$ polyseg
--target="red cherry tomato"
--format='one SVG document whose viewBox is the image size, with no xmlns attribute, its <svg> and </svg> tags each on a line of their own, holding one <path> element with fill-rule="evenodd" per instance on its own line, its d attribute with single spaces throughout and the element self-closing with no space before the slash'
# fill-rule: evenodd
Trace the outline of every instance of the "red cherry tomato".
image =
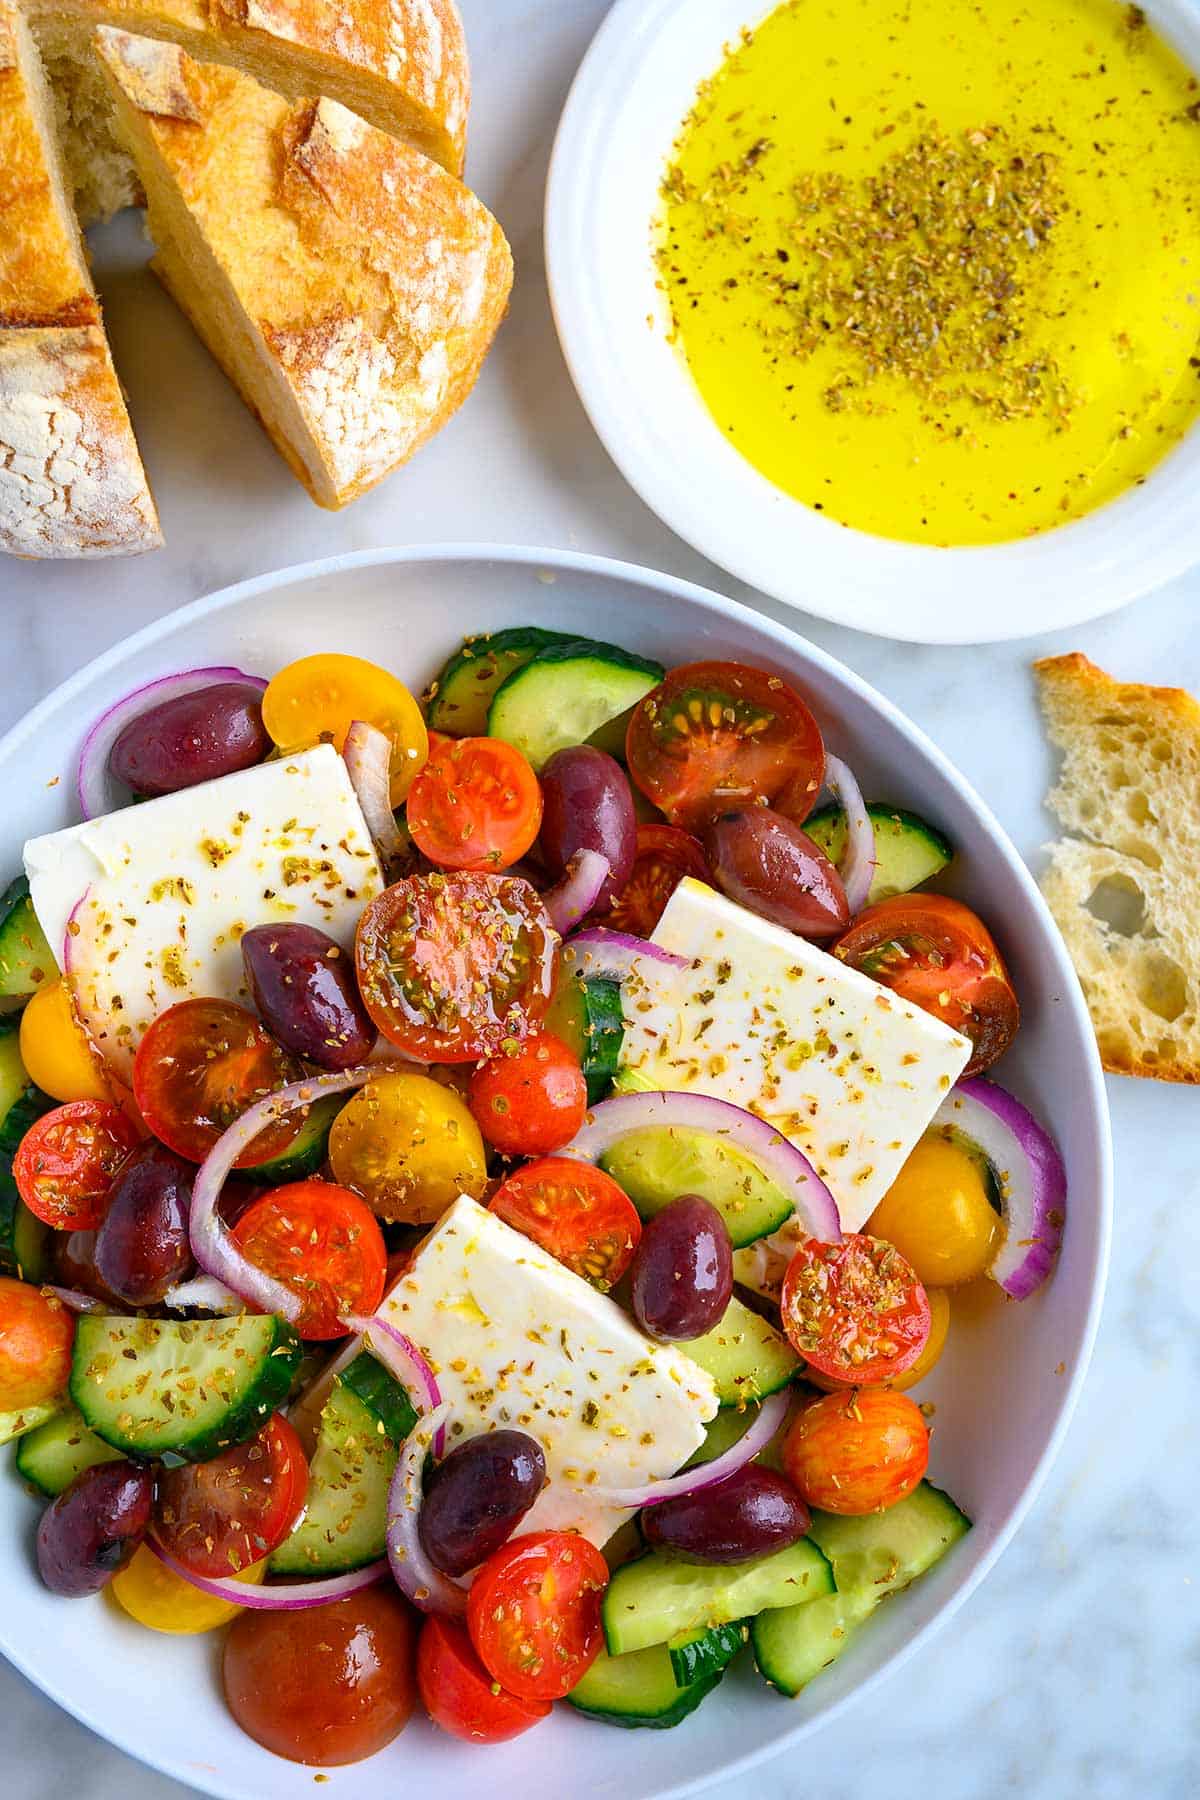
<svg viewBox="0 0 1200 1800">
<path fill-rule="evenodd" d="M 16 1412 L 59 1397 L 66 1388 L 71 1372 L 73 1343 L 76 1323 L 74 1315 L 57 1297 L 22 1281 L 0 1276 L 0 1413 Z"/>
<path fill-rule="evenodd" d="M 906 1394 L 880 1388 L 854 1388 L 821 1396 L 803 1408 L 792 1423 L 783 1442 L 781 1456 L 785 1474 L 808 1504 L 828 1512 L 857 1516 L 884 1510 L 910 1495 L 926 1473 L 929 1451 L 929 1432 L 919 1408 Z"/>
<path fill-rule="evenodd" d="M 865 909 L 833 947 L 833 954 L 914 1005 L 940 1019 L 969 1038 L 975 1049 L 964 1073 L 969 1076 L 989 1068 L 1005 1053 L 1018 1028 L 1021 1013 L 1009 972 L 987 928 L 974 912 L 956 900 L 940 895 L 912 894 L 893 896 Z"/>
<path fill-rule="evenodd" d="M 641 937 L 651 936 L 679 882 L 689 876 L 711 885 L 712 878 L 701 842 L 691 834 L 676 827 L 658 824 L 642 824 L 637 827 L 635 861 L 630 878 L 604 921 L 606 926 Z"/>
<path fill-rule="evenodd" d="M 257 1101 L 302 1077 L 303 1068 L 274 1042 L 251 1013 L 226 1001 L 200 998 L 183 1002 L 159 1016 L 146 1032 L 136 1055 L 133 1077 L 135 1101 L 152 1133 L 179 1156 L 201 1163 L 223 1133 Z M 272 1160 L 289 1147 L 304 1123 L 300 1112 L 275 1122 L 238 1158 L 236 1167 L 250 1167 Z"/>
<path fill-rule="evenodd" d="M 270 1555 L 286 1539 L 304 1504 L 308 1489 L 309 1467 L 295 1429 L 281 1414 L 274 1414 L 250 1441 L 231 1447 L 207 1462 L 160 1470 L 156 1488 L 153 1531 L 165 1548 L 192 1572 L 204 1576 L 230 1578 Z"/>
<path fill-rule="evenodd" d="M 81 1100 L 59 1106 L 35 1122 L 22 1139 L 11 1166 L 19 1193 L 28 1209 L 49 1226 L 66 1231 L 95 1229 L 102 1221 L 111 1186 L 122 1164 L 140 1142 L 137 1130 L 116 1104 L 98 1100 Z"/>
<path fill-rule="evenodd" d="M 492 1678 L 481 1661 L 465 1628 L 433 1615 L 422 1626 L 417 1653 L 417 1678 L 420 1697 L 433 1723 L 455 1738 L 474 1743 L 500 1743 L 518 1736 L 551 1714 L 551 1702 L 519 1697 L 504 1690 Z"/>
<path fill-rule="evenodd" d="M 419 851 L 444 869 L 496 872 L 512 865 L 531 848 L 541 827 L 542 795 L 536 774 L 521 752 L 501 739 L 479 738 L 439 739 L 431 744 L 429 759 L 414 781 L 407 800 L 407 827 Z"/>
<path fill-rule="evenodd" d="M 468 1598 L 467 1625 L 474 1648 L 493 1679 L 519 1698 L 552 1701 L 566 1695 L 586 1673 L 602 1645 L 601 1600 L 609 1578 L 604 1557 L 588 1540 L 569 1532 L 549 1532 L 516 1537 L 484 1563 L 474 1579 Z"/>
<path fill-rule="evenodd" d="M 379 1224 L 363 1200 L 347 1189 L 317 1178 L 270 1189 L 241 1215 L 231 1236 L 249 1261 L 293 1290 L 303 1302 L 296 1329 L 305 1340 L 325 1340 L 344 1335 L 343 1319 L 347 1313 L 374 1314 L 383 1296 L 388 1255 Z"/>
<path fill-rule="evenodd" d="M 511 1054 L 495 1058 L 473 1074 L 468 1091 L 468 1105 L 483 1135 L 500 1153 L 512 1156 L 540 1156 L 556 1151 L 572 1140 L 583 1125 L 587 1110 L 587 1087 L 578 1059 L 560 1038 L 544 1030 L 528 1040 Z"/>
<path fill-rule="evenodd" d="M 358 927 L 356 953 L 359 984 L 366 1007 L 380 1032 L 406 1054 L 426 1062 L 452 1063 L 482 1060 L 525 1038 L 544 1018 L 552 992 L 559 939 L 534 888 L 521 878 L 462 872 L 414 876 L 390 886 L 367 906 Z"/>
<path fill-rule="evenodd" d="M 617 1183 L 603 1171 L 570 1157 L 550 1156 L 526 1165 L 507 1178 L 490 1201 L 490 1209 L 511 1226 L 533 1240 L 564 1265 L 602 1291 L 610 1289 L 628 1268 L 641 1236 L 642 1226 L 635 1207 Z"/>
<path fill-rule="evenodd" d="M 837 1245 L 806 1239 L 795 1252 L 785 1274 L 780 1305 L 784 1330 L 795 1351 L 820 1372 L 838 1381 L 871 1384 L 893 1380 L 917 1361 L 929 1336 L 931 1315 L 925 1290 L 909 1264 L 889 1242 L 861 1234 L 849 1234 Z"/>
<path fill-rule="evenodd" d="M 824 778 L 824 750 L 819 727 L 801 696 L 778 676 L 737 663 L 699 662 L 677 668 L 635 708 L 626 736 L 629 772 L 640 789 L 665 813 L 672 824 L 697 831 L 719 811 L 771 800 L 786 789 L 790 816 L 799 824 L 807 814 L 796 810 L 804 793 L 810 793 L 808 811 L 816 801 Z"/>
</svg>

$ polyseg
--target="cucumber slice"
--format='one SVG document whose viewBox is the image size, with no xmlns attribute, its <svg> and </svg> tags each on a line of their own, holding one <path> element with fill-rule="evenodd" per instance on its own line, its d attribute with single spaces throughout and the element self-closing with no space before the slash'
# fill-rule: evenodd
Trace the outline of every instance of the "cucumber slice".
<svg viewBox="0 0 1200 1800">
<path fill-rule="evenodd" d="M 585 1077 L 589 1105 L 595 1105 L 607 1095 L 618 1068 L 624 1032 L 624 1023 L 619 984 L 608 980 L 584 979 L 568 973 L 558 981 L 546 1019 L 546 1028 L 563 1039 L 578 1057 Z"/>
<path fill-rule="evenodd" d="M 558 750 L 586 742 L 627 711 L 664 679 L 661 664 L 631 655 L 613 646 L 583 638 L 547 647 L 505 680 L 493 699 L 488 716 L 488 734 L 509 741 L 525 755 L 536 771 Z"/>
<path fill-rule="evenodd" d="M 406 1439 L 416 1422 L 417 1415 L 406 1390 L 372 1354 L 363 1350 L 349 1365 L 338 1378 L 367 1408 L 382 1425 L 387 1434 L 397 1446 Z"/>
<path fill-rule="evenodd" d="M 27 998 L 44 982 L 56 978 L 57 962 L 34 913 L 27 879 L 22 875 L 11 882 L 0 898 L 0 996 Z"/>
<path fill-rule="evenodd" d="M 528 664 L 539 652 L 556 645 L 574 641 L 570 635 L 536 627 L 517 627 L 465 640 L 460 650 L 453 655 L 425 694 L 428 724 L 435 730 L 454 737 L 480 736 L 487 733 L 489 707 L 499 687 L 514 673 Z"/>
<path fill-rule="evenodd" d="M 241 1173 L 255 1185 L 277 1186 L 306 1179 L 315 1173 L 325 1161 L 329 1137 L 333 1122 L 345 1103 L 345 1096 L 334 1095 L 317 1102 L 310 1107 L 297 1136 L 281 1154 L 266 1163 L 249 1167 Z"/>
<path fill-rule="evenodd" d="M 801 1361 L 783 1336 L 772 1324 L 735 1298 L 730 1301 L 719 1325 L 703 1337 L 678 1344 L 679 1349 L 713 1377 L 721 1408 L 743 1408 L 785 1387 L 797 1372 Z"/>
<path fill-rule="evenodd" d="M 121 1459 L 121 1453 L 100 1439 L 84 1422 L 77 1409 L 71 1406 L 22 1437 L 17 1447 L 16 1466 L 21 1476 L 50 1499 L 65 1491 L 81 1472 L 98 1464 Z"/>
<path fill-rule="evenodd" d="M 192 1322 L 84 1314 L 77 1325 L 69 1393 L 87 1424 L 104 1440 L 127 1456 L 143 1460 L 172 1455 L 186 1461 L 205 1461 L 253 1435 L 287 1395 L 303 1346 L 292 1327 L 273 1315 L 249 1315 Z"/>
<path fill-rule="evenodd" d="M 607 1650 L 614 1656 L 677 1639 L 695 1630 L 735 1622 L 770 1608 L 789 1608 L 835 1591 L 833 1573 L 828 1559 L 811 1539 L 806 1538 L 787 1548 L 737 1564 L 717 1565 L 692 1562 L 672 1552 L 655 1551 L 615 1571 L 601 1606 Z"/>
<path fill-rule="evenodd" d="M 683 1466 L 689 1468 L 714 1460 L 735 1446 L 749 1429 L 757 1416 L 759 1408 L 755 1405 L 749 1405 L 740 1411 L 737 1407 L 724 1408 L 705 1426 L 705 1439 Z"/>
<path fill-rule="evenodd" d="M 750 1625 L 756 1663 L 763 1676 L 784 1694 L 794 1695 L 842 1653 L 855 1630 L 888 1594 L 901 1590 L 932 1566 L 970 1529 L 970 1522 L 944 1492 L 923 1481 L 912 1495 L 880 1514 L 852 1517 L 814 1512 L 811 1532 L 833 1564 L 837 1592 L 814 1603 L 761 1614 Z"/>
<path fill-rule="evenodd" d="M 66 1404 L 65 1398 L 58 1397 L 49 1401 L 35 1404 L 22 1409 L 0 1413 L 0 1447 L 38 1428 L 56 1416 Z"/>
<path fill-rule="evenodd" d="M 682 1689 L 696 1681 L 722 1673 L 748 1640 L 748 1626 L 745 1621 L 701 1628 L 670 1640 L 667 1647 L 676 1683 Z"/>
<path fill-rule="evenodd" d="M 670 1655 L 665 1645 L 657 1644 L 633 1653 L 615 1656 L 602 1649 L 585 1675 L 567 1697 L 568 1702 L 584 1715 L 627 1728 L 672 1728 L 690 1715 L 721 1681 L 721 1673 L 707 1675 L 682 1688 L 676 1682 Z"/>
<path fill-rule="evenodd" d="M 24 1206 L 12 1175 L 12 1159 L 29 1127 L 56 1103 L 30 1083 L 20 1057 L 17 1021 L 10 1018 L 0 1023 L 0 1274 L 39 1282 L 50 1274 L 49 1249 L 51 1238 L 50 1229 Z"/>
<path fill-rule="evenodd" d="M 953 858 L 953 847 L 943 834 L 914 813 L 880 804 L 871 804 L 866 808 L 875 828 L 877 865 L 868 896 L 868 904 L 914 889 L 944 869 Z M 846 844 L 846 821 L 843 809 L 834 806 L 821 809 L 810 816 L 803 828 L 833 862 L 839 863 Z"/>
<path fill-rule="evenodd" d="M 643 1220 L 651 1218 L 681 1194 L 696 1194 L 708 1200 L 723 1216 L 735 1251 L 779 1230 L 793 1215 L 792 1201 L 742 1151 L 709 1134 L 663 1126 L 649 1126 L 627 1134 L 602 1157 L 601 1165 L 629 1195 Z"/>
<path fill-rule="evenodd" d="M 389 1436 L 380 1418 L 339 1378 L 323 1410 L 316 1450 L 311 1464 L 307 1507 L 301 1522 L 269 1559 L 270 1572 L 285 1575 L 330 1575 L 351 1571 L 381 1557 L 385 1552 L 388 1493 L 400 1446 Z"/>
</svg>

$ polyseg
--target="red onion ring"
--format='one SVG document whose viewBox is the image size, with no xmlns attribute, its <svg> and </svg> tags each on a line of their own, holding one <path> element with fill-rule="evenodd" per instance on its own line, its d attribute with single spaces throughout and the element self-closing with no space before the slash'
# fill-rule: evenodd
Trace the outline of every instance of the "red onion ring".
<svg viewBox="0 0 1200 1800">
<path fill-rule="evenodd" d="M 265 691 L 268 684 L 264 678 L 249 675 L 235 667 L 210 667 L 190 670 L 158 678 L 133 690 L 114 703 L 94 722 L 84 739 L 77 766 L 76 789 L 78 802 L 83 818 L 89 820 L 113 808 L 108 761 L 114 743 L 126 726 L 153 706 L 208 687 L 237 681 Z"/>
<path fill-rule="evenodd" d="M 71 1311 L 77 1313 L 115 1313 L 117 1308 L 95 1297 L 80 1290 L 52 1285 L 44 1286 L 41 1291 L 52 1295 Z"/>
<path fill-rule="evenodd" d="M 728 1478 L 748 1463 L 764 1449 L 782 1425 L 787 1415 L 791 1397 L 786 1388 L 763 1400 L 758 1416 L 743 1437 L 727 1451 L 710 1462 L 698 1465 L 675 1476 L 643 1487 L 609 1489 L 596 1486 L 581 1490 L 607 1504 L 623 1508 L 639 1509 L 704 1490 Z M 679 1346 L 685 1354 L 687 1346 Z"/>
<path fill-rule="evenodd" d="M 960 1082 L 938 1109 L 934 1126 L 950 1127 L 976 1146 L 989 1163 L 998 1185 L 1006 1238 L 987 1272 L 1007 1294 L 1020 1301 L 1031 1296 L 1049 1276 L 1062 1241 L 1067 1195 L 1067 1174 L 1058 1148 L 1028 1110 L 1011 1095 L 991 1081 L 975 1078 Z"/>
<path fill-rule="evenodd" d="M 348 772 L 370 833 L 382 860 L 386 863 L 396 860 L 403 852 L 403 840 L 392 809 L 390 794 L 392 743 L 383 731 L 365 721 L 354 721 L 348 730 L 343 753 Z"/>
<path fill-rule="evenodd" d="M 696 1093 L 669 1091 L 649 1091 L 616 1096 L 600 1103 L 590 1112 L 582 1130 L 560 1153 L 594 1164 L 628 1133 L 648 1127 L 693 1131 L 725 1139 L 749 1156 L 791 1198 L 796 1216 L 808 1234 L 824 1242 L 838 1243 L 842 1236 L 836 1202 L 808 1160 L 782 1133 L 759 1117 L 731 1103 Z"/>
<path fill-rule="evenodd" d="M 595 906 L 611 871 L 610 859 L 593 850 L 583 847 L 572 855 L 560 880 L 540 896 L 557 933 L 564 939 L 585 919 Z"/>
<path fill-rule="evenodd" d="M 388 1495 L 387 1556 L 394 1578 L 404 1594 L 420 1611 L 460 1619 L 466 1613 L 467 1597 L 463 1588 L 433 1566 L 420 1544 L 418 1525 L 422 1496 L 422 1480 L 425 1457 L 433 1440 L 443 1431 L 451 1408 L 444 1404 L 420 1420 L 402 1446 Z"/>
<path fill-rule="evenodd" d="M 163 1304 L 174 1310 L 196 1309 L 226 1316 L 236 1316 L 246 1311 L 246 1303 L 226 1285 L 210 1276 L 201 1276 L 182 1283 L 178 1283 L 169 1288 L 163 1298 Z"/>
<path fill-rule="evenodd" d="M 643 961 L 664 968 L 685 969 L 690 966 L 687 958 L 668 951 L 648 940 L 602 927 L 593 927 L 576 933 L 563 948 L 563 964 L 581 978 L 607 979 L 621 982 L 638 974 L 638 965 Z"/>
<path fill-rule="evenodd" d="M 847 824 L 847 838 L 839 869 L 851 915 L 859 913 L 867 903 L 878 860 L 874 827 L 856 779 L 847 764 L 837 757 L 827 753 L 825 784 L 845 813 Z"/>
<path fill-rule="evenodd" d="M 199 1575 L 178 1561 L 151 1533 L 144 1540 L 148 1549 L 171 1571 L 199 1590 L 215 1598 L 252 1610 L 288 1612 L 305 1610 L 337 1601 L 376 1583 L 386 1575 L 389 1565 L 382 1559 L 339 1577 L 270 1587 Z"/>
</svg>

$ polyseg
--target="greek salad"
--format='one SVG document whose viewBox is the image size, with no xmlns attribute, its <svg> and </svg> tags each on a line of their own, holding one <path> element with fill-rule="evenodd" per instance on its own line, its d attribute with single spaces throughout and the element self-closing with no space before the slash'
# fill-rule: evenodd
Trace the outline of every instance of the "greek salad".
<svg viewBox="0 0 1200 1800">
<path fill-rule="evenodd" d="M 1050 1276 L 1063 1228 L 1066 1175 L 1048 1132 L 990 1074 L 1019 1029 L 1018 996 L 983 920 L 935 884 L 955 857 L 937 824 L 863 793 L 793 684 L 772 671 L 717 660 L 676 666 L 548 629 L 520 627 L 462 643 L 419 701 L 390 671 L 346 654 L 311 654 L 264 680 L 233 668 L 189 669 L 132 692 L 94 724 L 78 761 L 79 824 L 31 840 L 0 911 L 0 1442 L 15 1441 L 15 1474 L 40 1505 L 36 1571 L 52 1593 L 114 1607 L 124 1630 L 213 1634 L 230 1715 L 267 1750 L 310 1766 L 349 1763 L 382 1750 L 419 1710 L 456 1739 L 497 1743 L 536 1727 L 557 1704 L 623 1727 L 674 1727 L 700 1706 L 739 1657 L 782 1695 L 796 1696 L 842 1653 L 875 1609 L 950 1551 L 970 1522 L 927 1476 L 930 1428 L 919 1385 L 952 1346 L 956 1291 L 983 1280 L 1024 1301 Z"/>
</svg>

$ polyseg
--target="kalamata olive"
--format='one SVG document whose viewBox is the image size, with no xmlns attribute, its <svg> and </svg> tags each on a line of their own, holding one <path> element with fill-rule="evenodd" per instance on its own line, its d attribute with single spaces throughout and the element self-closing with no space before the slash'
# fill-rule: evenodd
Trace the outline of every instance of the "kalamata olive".
<svg viewBox="0 0 1200 1800">
<path fill-rule="evenodd" d="M 661 1502 L 644 1509 L 641 1520 L 643 1535 L 649 1545 L 677 1550 L 694 1559 L 714 1563 L 734 1563 L 784 1548 L 804 1537 L 811 1523 L 809 1511 L 791 1484 L 773 1471 L 749 1464 L 726 1479 L 698 1492 Z"/>
<path fill-rule="evenodd" d="M 716 884 L 726 895 L 752 911 L 804 937 L 827 938 L 844 930 L 850 917 L 841 877 L 825 853 L 795 824 L 770 808 L 758 807 L 721 814 L 707 827 L 705 846 Z"/>
<path fill-rule="evenodd" d="M 422 1548 L 437 1568 L 454 1577 L 465 1574 L 503 1545 L 538 1497 L 546 1477 L 545 1456 L 539 1443 L 525 1433 L 513 1430 L 499 1430 L 474 1436 L 450 1451 L 428 1479 L 418 1526 Z"/>
<path fill-rule="evenodd" d="M 163 701 L 131 721 L 115 740 L 109 756 L 109 768 L 114 777 L 140 795 L 157 797 L 257 765 L 273 747 L 261 719 L 261 692 L 249 683 L 227 682 Z"/>
<path fill-rule="evenodd" d="M 96 1230 L 78 1230 L 68 1233 L 56 1231 L 53 1235 L 53 1258 L 56 1281 L 59 1285 L 89 1294 L 118 1308 L 121 1303 L 100 1278 L 95 1265 Z"/>
<path fill-rule="evenodd" d="M 188 1230 L 195 1167 L 156 1143 L 148 1143 L 129 1156 L 113 1183 L 103 1221 L 97 1230 L 93 1254 L 97 1275 L 109 1292 L 131 1307 L 147 1307 L 160 1302 L 172 1284 L 184 1278 L 193 1265 Z"/>
<path fill-rule="evenodd" d="M 357 991 L 353 962 L 330 936 L 315 927 L 297 923 L 257 926 L 244 934 L 241 941 L 243 961 L 252 997 L 265 1026 L 285 1049 L 330 1070 L 345 1070 L 365 1060 L 376 1038 Z"/>
<path fill-rule="evenodd" d="M 77 1597 L 96 1592 L 130 1561 L 150 1523 L 154 1481 L 149 1471 L 122 1459 L 85 1469 L 44 1511 L 37 1533 L 37 1561 L 42 1580 L 52 1592 L 67 1597 Z"/>
<path fill-rule="evenodd" d="M 547 761 L 541 776 L 544 809 L 539 848 L 550 877 L 557 880 L 576 851 L 587 848 L 606 856 L 612 869 L 594 910 L 605 912 L 628 883 L 636 852 L 636 819 L 629 779 L 613 757 L 593 747 L 584 745 L 560 750 Z"/>
<path fill-rule="evenodd" d="M 649 1336 L 664 1341 L 686 1341 L 702 1336 L 718 1324 L 733 1294 L 732 1248 L 727 1228 L 718 1210 L 700 1196 L 686 1195 L 676 1199 L 646 1223 L 631 1265 L 631 1298 L 635 1318 Z"/>
</svg>

